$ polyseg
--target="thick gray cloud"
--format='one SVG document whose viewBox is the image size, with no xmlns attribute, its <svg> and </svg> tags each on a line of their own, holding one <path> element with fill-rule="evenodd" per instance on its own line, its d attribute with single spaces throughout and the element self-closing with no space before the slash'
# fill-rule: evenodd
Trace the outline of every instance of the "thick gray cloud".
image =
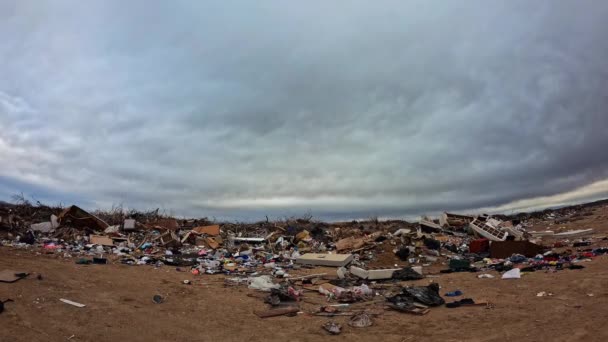
<svg viewBox="0 0 608 342">
<path fill-rule="evenodd" d="M 200 1 L 4 1 L 0 2 L 0 196 L 22 188 L 54 201 L 66 201 L 66 193 L 103 208 L 117 202 L 139 208 L 160 206 L 179 214 L 243 218 L 297 214 L 309 211 L 323 218 L 353 218 L 371 215 L 396 216 L 436 211 L 499 206 L 515 201 L 563 193 L 608 178 L 608 113 L 608 43 L 605 39 L 608 3 L 559 1 L 382 2 L 382 6 L 368 1 L 320 2 L 236 2 L 212 4 Z"/>
</svg>

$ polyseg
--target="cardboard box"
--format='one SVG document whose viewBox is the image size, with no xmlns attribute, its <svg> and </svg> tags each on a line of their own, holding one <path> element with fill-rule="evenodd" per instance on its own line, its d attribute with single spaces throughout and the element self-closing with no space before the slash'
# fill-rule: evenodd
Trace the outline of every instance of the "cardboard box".
<svg viewBox="0 0 608 342">
<path fill-rule="evenodd" d="M 114 246 L 113 240 L 111 238 L 103 236 L 91 235 L 90 235 L 89 239 L 91 244 L 95 244 L 103 246 Z"/>
</svg>

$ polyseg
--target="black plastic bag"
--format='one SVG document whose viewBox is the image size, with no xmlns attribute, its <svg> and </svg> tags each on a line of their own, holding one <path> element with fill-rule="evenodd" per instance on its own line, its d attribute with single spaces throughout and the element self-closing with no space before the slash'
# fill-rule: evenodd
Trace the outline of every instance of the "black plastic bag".
<svg viewBox="0 0 608 342">
<path fill-rule="evenodd" d="M 399 259 L 403 261 L 407 261 L 410 254 L 410 251 L 408 247 L 403 247 L 399 249 L 395 254 Z"/>
<path fill-rule="evenodd" d="M 422 279 L 425 277 L 424 276 L 415 271 L 410 267 L 406 267 L 402 269 L 395 271 L 392 276 L 393 279 L 402 280 L 417 280 Z"/>
<path fill-rule="evenodd" d="M 439 286 L 437 283 L 433 283 L 428 286 L 422 286 L 406 287 L 402 289 L 402 293 L 407 296 L 418 302 L 428 306 L 436 306 L 443 305 L 445 302 L 443 298 L 439 294 Z"/>
</svg>

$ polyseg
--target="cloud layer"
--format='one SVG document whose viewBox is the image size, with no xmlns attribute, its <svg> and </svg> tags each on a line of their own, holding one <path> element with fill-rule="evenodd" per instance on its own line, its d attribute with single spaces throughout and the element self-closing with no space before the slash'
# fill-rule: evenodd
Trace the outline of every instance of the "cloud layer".
<svg viewBox="0 0 608 342">
<path fill-rule="evenodd" d="M 143 1 L 68 1 L 54 2 L 2 1 L 0 9 L 0 196 L 6 197 L 21 190 L 51 201 L 79 200 L 103 208 L 119 202 L 135 208 L 162 207 L 179 214 L 245 219 L 312 212 L 316 216 L 329 219 L 410 215 L 425 212 L 499 206 L 516 201 L 564 193 L 608 178 L 608 94 L 608 42 L 605 38 L 608 3 L 555 1 L 469 1 L 463 4 L 394 1 L 378 6 L 367 1 L 323 2 L 264 2 L 216 4 L 194 1 L 155 2 Z"/>
</svg>

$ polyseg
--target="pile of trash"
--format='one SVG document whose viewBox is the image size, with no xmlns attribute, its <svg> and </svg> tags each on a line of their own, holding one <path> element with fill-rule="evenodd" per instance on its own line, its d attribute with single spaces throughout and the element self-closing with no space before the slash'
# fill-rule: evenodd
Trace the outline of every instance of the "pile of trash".
<svg viewBox="0 0 608 342">
<path fill-rule="evenodd" d="M 380 310 L 389 309 L 404 313 L 425 315 L 434 307 L 445 305 L 451 308 L 470 305 L 492 308 L 488 301 L 465 298 L 447 304 L 440 294 L 441 288 L 436 282 L 422 286 L 413 286 L 410 282 L 454 272 L 476 272 L 478 278 L 495 278 L 490 272 L 498 272 L 503 279 L 513 279 L 537 270 L 583 269 L 580 263 L 608 252 L 608 248 L 590 248 L 592 229 L 558 233 L 528 231 L 525 219 L 483 215 L 474 216 L 445 213 L 435 220 L 424 216 L 417 224 L 400 220 L 384 221 L 373 220 L 332 223 L 315 222 L 310 217 L 272 222 L 268 220 L 255 223 L 218 223 L 206 219 L 178 219 L 160 214 L 158 210 L 143 213 L 134 211 L 89 212 L 75 205 L 66 208 L 0 203 L 0 235 L 2 245 L 42 251 L 74 259 L 77 264 L 101 264 L 114 263 L 185 269 L 194 275 L 224 275 L 224 286 L 244 286 L 265 293 L 262 299 L 270 306 L 270 310 L 255 312 L 261 318 L 283 315 L 296 315 L 301 312 L 301 302 L 306 293 L 313 292 L 323 300 L 309 314 L 328 317 L 350 316 L 349 326 L 359 328 L 371 325 Z M 329 322 L 322 327 L 331 334 L 339 334 L 342 328 L 337 322 Z M 323 272 L 309 274 L 311 269 L 323 267 Z"/>
</svg>

